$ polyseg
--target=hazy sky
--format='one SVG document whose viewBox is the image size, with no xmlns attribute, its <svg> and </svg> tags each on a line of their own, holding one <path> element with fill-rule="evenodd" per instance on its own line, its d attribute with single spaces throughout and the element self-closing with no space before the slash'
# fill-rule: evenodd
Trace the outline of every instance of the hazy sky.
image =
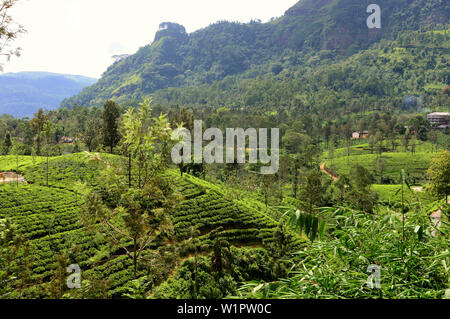
<svg viewBox="0 0 450 319">
<path fill-rule="evenodd" d="M 160 1 L 148 0 L 21 0 L 12 12 L 14 18 L 29 31 L 15 43 L 23 48 L 21 58 L 13 58 L 5 67 L 5 72 L 33 71 L 43 71 L 74 74 L 99 77 L 113 61 L 112 55 L 125 53 L 130 54 L 153 40 L 160 22 L 166 21 L 179 23 L 185 26 L 188 34 L 220 20 L 248 22 L 252 19 L 260 19 L 264 22 L 271 18 L 280 16 L 299 0 L 164 0 Z"/>
</svg>

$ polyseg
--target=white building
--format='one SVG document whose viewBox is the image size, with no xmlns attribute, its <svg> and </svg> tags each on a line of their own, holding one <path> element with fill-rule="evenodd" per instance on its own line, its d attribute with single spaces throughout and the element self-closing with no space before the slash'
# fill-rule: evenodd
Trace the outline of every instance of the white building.
<svg viewBox="0 0 450 319">
<path fill-rule="evenodd" d="M 427 118 L 431 126 L 448 126 L 449 123 L 450 113 L 446 112 L 436 112 L 427 115 Z"/>
</svg>

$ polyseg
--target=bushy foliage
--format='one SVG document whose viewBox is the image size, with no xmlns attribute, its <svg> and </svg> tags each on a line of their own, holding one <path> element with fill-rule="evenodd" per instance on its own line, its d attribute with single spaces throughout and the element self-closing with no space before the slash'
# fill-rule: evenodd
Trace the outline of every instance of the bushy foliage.
<svg viewBox="0 0 450 319">
<path fill-rule="evenodd" d="M 297 252 L 296 257 L 289 261 L 292 265 L 292 272 L 287 280 L 268 282 L 250 282 L 240 287 L 237 295 L 242 298 L 334 298 L 338 299 L 353 298 L 442 298 L 449 287 L 449 270 L 448 265 L 450 256 L 448 249 L 448 223 L 443 224 L 440 235 L 433 236 L 434 229 L 424 209 L 411 210 L 406 217 L 405 233 L 403 233 L 400 213 L 391 211 L 381 215 L 372 215 L 345 208 L 332 208 L 323 212 L 327 219 L 327 239 L 313 243 L 309 246 Z M 369 265 L 377 265 L 381 270 L 381 289 L 370 289 L 366 283 L 370 274 L 367 270 Z M 431 205 L 428 209 L 434 209 Z"/>
</svg>

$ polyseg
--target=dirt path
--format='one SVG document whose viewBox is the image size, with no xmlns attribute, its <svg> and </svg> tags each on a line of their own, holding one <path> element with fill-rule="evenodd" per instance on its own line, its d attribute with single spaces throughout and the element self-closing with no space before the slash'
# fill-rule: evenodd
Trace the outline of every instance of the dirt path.
<svg viewBox="0 0 450 319">
<path fill-rule="evenodd" d="M 335 173 L 326 168 L 326 165 L 324 161 L 320 166 L 321 171 L 332 178 L 335 183 L 339 178 L 339 176 Z"/>
<path fill-rule="evenodd" d="M 28 183 L 24 177 L 13 172 L 0 172 L 0 184 L 6 183 L 10 183 L 18 181 L 20 183 L 24 183 L 28 184 Z"/>
</svg>

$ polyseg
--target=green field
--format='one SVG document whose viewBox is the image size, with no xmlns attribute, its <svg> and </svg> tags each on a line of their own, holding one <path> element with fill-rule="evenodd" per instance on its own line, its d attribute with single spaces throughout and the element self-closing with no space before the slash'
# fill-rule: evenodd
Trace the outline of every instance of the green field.
<svg viewBox="0 0 450 319">
<path fill-rule="evenodd" d="M 400 174 L 402 169 L 404 169 L 409 181 L 414 184 L 420 184 L 424 182 L 426 178 L 425 173 L 429 166 L 432 159 L 436 153 L 426 152 L 416 152 L 414 155 L 409 152 L 387 152 L 382 154 L 382 158 L 386 164 L 385 170 L 383 176 L 389 178 L 393 184 L 398 184 L 400 180 Z M 337 150 L 336 154 L 341 154 L 342 156 L 337 156 L 332 160 L 327 158 L 327 154 L 323 156 L 326 166 L 340 175 L 345 174 L 349 174 L 351 167 L 357 163 L 363 166 L 375 174 L 374 169 L 374 162 L 378 159 L 378 155 L 374 154 L 369 154 L 365 151 L 359 151 L 358 149 L 352 148 L 352 155 L 346 156 L 342 155 L 346 150 L 342 149 Z M 359 156 L 354 153 L 360 152 Z"/>
<path fill-rule="evenodd" d="M 383 204 L 400 204 L 402 200 L 402 194 L 401 190 L 402 186 L 400 185 L 373 185 L 372 188 L 380 195 L 379 202 Z M 410 204 L 416 202 L 427 203 L 433 200 L 432 196 L 428 193 L 424 191 L 417 191 L 413 189 L 410 189 L 406 186 L 404 186 L 403 194 L 403 198 L 405 202 Z"/>
<path fill-rule="evenodd" d="M 5 156 L 0 156 L 0 172 L 13 171 L 17 170 L 17 165 L 20 169 L 25 166 L 37 164 L 42 162 L 46 160 L 45 159 L 44 157 L 32 156 L 20 156 L 9 155 Z"/>
<path fill-rule="evenodd" d="M 372 151 L 366 138 L 361 140 L 352 140 L 352 144 L 350 148 L 350 155 L 365 155 L 372 154 Z M 420 141 L 416 141 L 416 153 L 431 153 L 444 150 L 445 149 L 439 145 L 437 151 L 436 150 L 436 146 L 429 142 Z M 335 149 L 334 156 L 335 158 L 347 156 L 347 147 L 342 147 Z M 404 148 L 402 145 L 401 140 L 397 139 L 396 141 L 397 147 L 395 152 L 404 152 Z M 385 141 L 384 145 L 388 152 L 392 152 L 390 145 L 386 145 Z M 324 159 L 329 157 L 328 151 L 325 151 L 323 155 Z M 406 153 L 411 153 L 410 146 L 411 148 L 411 144 L 410 144 Z M 373 152 L 375 154 L 375 147 Z"/>
<path fill-rule="evenodd" d="M 98 171 L 93 163 L 86 163 L 83 154 L 75 154 L 71 156 L 56 157 L 49 159 L 49 187 L 45 187 L 45 162 L 32 164 L 31 159 L 22 157 L 23 164 L 19 170 L 31 185 L 0 185 L 0 220 L 9 219 L 16 227 L 16 231 L 29 245 L 29 249 L 21 248 L 17 261 L 11 263 L 12 272 L 21 270 L 22 263 L 27 263 L 32 274 L 30 286 L 22 291 L 21 297 L 30 298 L 45 297 L 45 289 L 57 268 L 57 253 L 64 251 L 69 253 L 69 263 L 80 265 L 85 276 L 109 280 L 108 297 L 119 297 L 128 291 L 128 287 L 133 278 L 132 260 L 120 253 L 121 247 L 111 247 L 105 237 L 98 232 L 87 231 L 80 222 L 83 200 L 74 190 L 78 181 L 82 180 L 93 186 Z M 189 230 L 192 226 L 200 232 L 199 240 L 205 245 L 210 244 L 217 238 L 225 240 L 238 247 L 260 247 L 272 241 L 278 223 L 258 208 L 264 206 L 254 200 L 250 203 L 224 198 L 224 188 L 187 175 L 181 178 L 175 170 L 168 173 L 174 178 L 177 188 L 184 198 L 172 218 L 176 237 L 173 247 L 189 238 Z M 292 248 L 301 246 L 304 241 L 301 237 L 292 233 L 288 239 Z M 162 281 L 176 268 L 177 262 L 159 270 Z M 156 245 L 150 247 L 145 253 L 146 258 L 160 258 L 157 253 L 160 246 Z M 138 275 L 145 280 L 149 280 L 147 270 L 140 269 Z M 221 231 L 212 238 L 211 232 L 221 226 Z M 12 159 L 0 157 L 2 163 L 9 163 Z M 123 241 L 121 245 L 128 246 L 131 242 Z"/>
</svg>

